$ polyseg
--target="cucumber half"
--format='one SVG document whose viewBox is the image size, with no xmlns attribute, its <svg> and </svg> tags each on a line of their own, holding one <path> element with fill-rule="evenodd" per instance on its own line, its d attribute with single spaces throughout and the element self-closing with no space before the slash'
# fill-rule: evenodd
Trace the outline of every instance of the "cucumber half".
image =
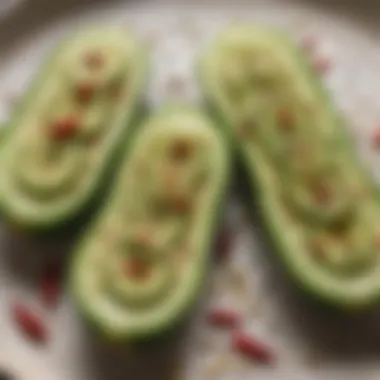
<svg viewBox="0 0 380 380">
<path fill-rule="evenodd" d="M 200 112 L 186 106 L 168 106 L 156 113 L 139 127 L 130 143 L 124 147 L 125 157 L 113 185 L 113 190 L 75 251 L 71 271 L 71 288 L 80 310 L 104 336 L 114 340 L 127 340 L 146 339 L 171 327 L 191 305 L 199 293 L 207 264 L 209 260 L 214 231 L 219 218 L 218 210 L 223 202 L 228 185 L 229 173 L 229 158 L 223 135 L 213 124 L 211 120 Z"/>
<path fill-rule="evenodd" d="M 90 28 L 78 32 L 63 41 L 46 61 L 7 127 L 0 153 L 0 207 L 6 219 L 18 225 L 35 230 L 48 230 L 58 228 L 76 218 L 94 200 L 118 156 L 117 149 L 131 130 L 137 113 L 140 108 L 148 70 L 148 56 L 145 50 L 129 31 L 119 28 Z"/>
<path fill-rule="evenodd" d="M 380 298 L 379 203 L 375 195 L 373 182 L 361 163 L 339 113 L 335 108 L 330 96 L 295 44 L 282 32 L 261 26 L 242 24 L 229 27 L 203 52 L 198 63 L 198 77 L 204 96 L 214 115 L 224 127 L 246 167 L 250 183 L 259 189 L 259 201 L 268 230 L 277 246 L 281 257 L 296 281 L 324 301 L 344 307 L 359 307 L 372 304 Z M 316 235 L 323 236 L 323 249 L 312 249 Z M 310 193 L 310 183 L 316 185 L 318 195 Z M 315 251 L 324 253 L 316 256 Z"/>
</svg>

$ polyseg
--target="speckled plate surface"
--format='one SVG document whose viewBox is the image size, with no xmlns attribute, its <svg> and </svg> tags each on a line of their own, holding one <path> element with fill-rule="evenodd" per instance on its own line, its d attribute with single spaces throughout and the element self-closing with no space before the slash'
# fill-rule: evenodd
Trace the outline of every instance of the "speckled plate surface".
<svg viewBox="0 0 380 380">
<path fill-rule="evenodd" d="M 320 308 L 294 288 L 278 264 L 274 254 L 263 241 L 257 221 L 248 216 L 238 190 L 234 189 L 226 214 L 226 222 L 234 236 L 229 259 L 217 265 L 210 277 L 203 303 L 185 328 L 171 339 L 142 352 L 125 347 L 105 347 L 89 334 L 76 314 L 67 295 L 57 309 L 47 311 L 39 302 L 35 279 L 39 269 L 48 256 L 56 256 L 67 262 L 70 242 L 40 243 L 1 229 L 0 248 L 0 365 L 10 370 L 21 380 L 69 380 L 168 379 L 285 379 L 298 380 L 315 379 L 374 380 L 380 377 L 380 313 L 375 311 L 369 315 L 342 316 L 335 312 Z M 79 25 L 95 22 L 128 25 L 151 44 L 154 59 L 153 74 L 148 96 L 153 107 L 181 97 L 195 103 L 198 97 L 192 70 L 195 57 L 201 46 L 226 24 L 244 19 L 281 26 L 298 40 L 311 36 L 317 40 L 315 58 L 329 61 L 332 67 L 325 76 L 326 85 L 333 91 L 337 103 L 349 120 L 348 126 L 356 138 L 361 157 L 373 171 L 375 177 L 380 155 L 370 144 L 372 130 L 380 120 L 380 28 L 377 18 L 379 12 L 376 1 L 350 5 L 349 1 L 326 2 L 301 0 L 225 1 L 124 1 L 63 1 L 27 0 L 10 14 L 3 17 L 0 26 L 0 116 L 5 121 L 43 56 L 63 34 Z M 210 304 L 234 305 L 245 317 L 246 328 L 272 347 L 278 358 L 277 365 L 267 367 L 248 362 L 230 351 L 227 332 L 213 330 L 202 322 L 204 312 Z M 46 346 L 35 346 L 20 335 L 9 316 L 9 304 L 16 299 L 23 299 L 39 310 L 51 330 L 51 339 Z"/>
</svg>

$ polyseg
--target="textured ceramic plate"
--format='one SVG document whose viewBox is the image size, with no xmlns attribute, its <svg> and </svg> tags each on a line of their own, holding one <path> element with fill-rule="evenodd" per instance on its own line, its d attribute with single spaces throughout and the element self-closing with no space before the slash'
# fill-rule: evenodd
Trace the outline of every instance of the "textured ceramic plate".
<svg viewBox="0 0 380 380">
<path fill-rule="evenodd" d="M 279 266 L 273 253 L 263 244 L 257 222 L 249 218 L 239 196 L 232 194 L 225 220 L 234 236 L 230 259 L 216 267 L 210 278 L 204 304 L 184 329 L 171 339 L 142 353 L 125 347 L 105 347 L 90 336 L 80 321 L 67 296 L 56 309 L 48 311 L 42 307 L 38 297 L 36 279 L 39 269 L 48 257 L 55 256 L 67 261 L 68 243 L 41 243 L 1 230 L 0 301 L 0 365 L 11 370 L 20 380 L 69 380 L 166 379 L 251 379 L 332 379 L 336 378 L 370 380 L 380 377 L 380 324 L 378 312 L 364 316 L 354 315 L 343 317 L 329 311 L 320 309 L 295 289 Z M 348 2 L 291 1 L 279 0 L 222 2 L 218 1 L 139 1 L 111 2 L 26 0 L 21 6 L 2 18 L 0 26 L 0 116 L 5 122 L 45 53 L 68 31 L 79 25 L 96 22 L 130 26 L 143 38 L 148 40 L 154 53 L 154 72 L 148 95 L 153 107 L 173 99 L 181 98 L 196 101 L 198 96 L 192 72 L 195 55 L 201 46 L 226 24 L 244 19 L 281 26 L 298 40 L 312 36 L 316 40 L 315 60 L 330 62 L 331 68 L 325 75 L 325 81 L 335 95 L 337 104 L 347 116 L 349 127 L 356 138 L 362 159 L 375 171 L 380 162 L 380 155 L 370 144 L 372 130 L 380 120 L 380 27 L 376 18 L 377 7 L 369 2 L 351 7 Z M 212 304 L 234 305 L 244 316 L 247 329 L 272 347 L 278 358 L 277 364 L 270 367 L 260 366 L 243 359 L 230 351 L 227 333 L 213 330 L 202 322 L 204 311 Z M 35 346 L 21 336 L 9 315 L 10 302 L 21 299 L 38 309 L 51 330 L 51 339 L 46 346 Z"/>
</svg>

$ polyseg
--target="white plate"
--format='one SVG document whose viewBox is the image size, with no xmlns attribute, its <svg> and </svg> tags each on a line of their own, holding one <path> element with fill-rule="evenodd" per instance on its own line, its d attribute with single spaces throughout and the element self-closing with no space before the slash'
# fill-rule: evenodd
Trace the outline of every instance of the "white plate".
<svg viewBox="0 0 380 380">
<path fill-rule="evenodd" d="M 89 338 L 67 297 L 58 309 L 48 312 L 39 306 L 35 283 L 36 272 L 41 264 L 41 257 L 64 253 L 68 250 L 53 244 L 49 246 L 27 242 L 21 238 L 11 238 L 3 231 L 1 236 L 0 295 L 0 364 L 15 372 L 20 380 L 85 380 L 148 379 L 169 378 L 168 371 L 162 368 L 177 361 L 179 351 L 185 351 L 183 379 L 219 379 L 228 374 L 235 379 L 255 378 L 262 379 L 332 379 L 336 378 L 368 380 L 378 378 L 380 337 L 376 316 L 341 318 L 318 308 L 296 292 L 276 264 L 273 253 L 263 249 L 259 230 L 250 222 L 238 197 L 232 197 L 228 210 L 228 219 L 237 233 L 232 260 L 228 265 L 216 269 L 212 279 L 212 293 L 207 299 L 209 303 L 222 302 L 236 305 L 246 317 L 247 327 L 273 346 L 279 358 L 277 367 L 267 369 L 247 363 L 228 351 L 228 333 L 215 331 L 203 325 L 201 312 L 184 340 L 154 348 L 145 356 L 122 349 L 105 348 Z M 15 99 L 21 95 L 43 56 L 63 34 L 76 26 L 92 22 L 119 24 L 133 27 L 140 36 L 149 40 L 154 52 L 154 73 L 148 93 L 153 107 L 177 97 L 197 101 L 197 90 L 192 73 L 194 58 L 199 48 L 225 24 L 242 18 L 281 26 L 296 38 L 315 36 L 319 42 L 317 56 L 331 60 L 333 68 L 326 78 L 326 83 L 334 93 L 338 105 L 350 120 L 349 126 L 357 139 L 361 155 L 374 172 L 380 163 L 379 156 L 369 145 L 371 130 L 380 120 L 380 42 L 376 7 L 370 3 L 353 7 L 345 3 L 316 6 L 320 2 L 287 0 L 243 1 L 182 2 L 178 1 L 100 2 L 79 7 L 78 2 L 31 0 L 5 18 L 0 26 L 0 111 L 2 119 L 6 120 Z M 9 303 L 19 297 L 41 309 L 52 331 L 52 339 L 46 347 L 36 347 L 20 336 L 9 317 Z"/>
</svg>

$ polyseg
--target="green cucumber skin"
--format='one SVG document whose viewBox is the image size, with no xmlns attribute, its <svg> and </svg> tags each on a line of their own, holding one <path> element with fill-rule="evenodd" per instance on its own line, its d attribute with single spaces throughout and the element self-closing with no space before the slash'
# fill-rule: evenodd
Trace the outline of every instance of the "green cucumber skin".
<svg viewBox="0 0 380 380">
<path fill-rule="evenodd" d="M 281 232 L 274 227 L 269 211 L 261 207 L 260 196 L 265 192 L 261 185 L 259 179 L 253 171 L 248 169 L 249 165 L 243 152 L 240 148 L 239 140 L 234 133 L 228 117 L 218 104 L 214 103 L 214 98 L 204 79 L 205 74 L 202 70 L 202 60 L 203 54 L 207 54 L 207 49 L 199 55 L 195 69 L 199 85 L 205 105 L 217 124 L 222 126 L 223 131 L 226 135 L 236 159 L 236 164 L 243 169 L 246 179 L 244 184 L 248 185 L 249 194 L 249 206 L 253 215 L 259 214 L 260 221 L 271 244 L 294 283 L 315 300 L 326 306 L 346 310 L 362 310 L 371 308 L 380 301 L 380 291 L 372 292 L 364 297 L 352 298 L 329 292 L 323 291 L 309 282 L 307 274 L 296 269 L 291 260 L 291 255 L 285 254 L 286 248 L 281 241 Z M 339 127 L 339 143 L 341 147 L 349 152 L 350 163 L 365 170 L 357 161 L 355 156 L 356 148 L 355 142 L 346 127 L 341 114 L 335 109 L 331 93 L 324 87 L 322 82 L 314 72 L 301 52 L 295 45 L 279 32 L 277 36 L 283 44 L 287 45 L 298 62 L 300 68 L 307 76 L 311 84 L 315 89 L 324 105 L 333 111 Z M 376 196 L 380 196 L 380 191 L 375 187 Z"/>
<path fill-rule="evenodd" d="M 76 260 L 81 254 L 80 246 L 77 252 L 74 252 L 69 272 L 68 285 L 69 291 L 77 302 L 77 308 L 84 321 L 98 337 L 112 344 L 123 344 L 127 342 L 135 344 L 147 344 L 162 340 L 172 331 L 180 326 L 180 325 L 191 312 L 198 300 L 203 288 L 206 275 L 213 262 L 213 256 L 211 253 L 213 250 L 221 222 L 228 196 L 230 192 L 232 167 L 231 163 L 229 145 L 221 132 L 220 136 L 226 157 L 226 165 L 223 183 L 224 187 L 219 189 L 218 193 L 213 202 L 213 208 L 215 211 L 212 216 L 210 231 L 208 240 L 204 243 L 205 249 L 204 259 L 199 266 L 196 279 L 192 285 L 191 297 L 188 297 L 182 309 L 178 311 L 173 317 L 164 321 L 160 324 L 152 324 L 143 329 L 131 330 L 121 334 L 110 331 L 96 319 L 94 315 L 88 311 L 85 304 L 78 295 L 74 280 L 73 270 L 76 266 Z M 122 163 L 128 160 L 130 148 L 138 134 L 140 128 L 135 128 L 132 138 L 124 142 L 123 149 L 123 156 Z M 160 114 L 174 110 L 189 109 L 188 105 L 178 104 L 172 104 L 161 110 Z M 89 236 L 86 232 L 92 229 L 92 223 L 96 224 L 96 219 L 102 215 L 95 217 L 87 227 L 83 234 L 85 236 Z M 217 132 L 219 128 L 215 128 Z"/>
<path fill-rule="evenodd" d="M 9 227 L 15 227 L 27 235 L 46 237 L 55 239 L 57 235 L 67 235 L 83 227 L 91 217 L 101 203 L 102 198 L 106 195 L 109 189 L 108 185 L 112 179 L 120 161 L 120 156 L 123 149 L 124 141 L 129 139 L 134 130 L 139 124 L 140 120 L 147 114 L 147 108 L 144 97 L 146 89 L 150 78 L 151 66 L 149 62 L 149 52 L 145 46 L 141 46 L 140 51 L 140 57 L 141 63 L 144 67 L 145 76 L 141 86 L 133 101 L 131 116 L 124 122 L 124 126 L 118 142 L 115 146 L 108 163 L 105 169 L 94 185 L 92 191 L 79 209 L 69 217 L 62 220 L 59 218 L 52 218 L 49 222 L 43 223 L 38 221 L 25 223 L 16 218 L 10 213 L 5 212 L 0 198 L 0 215 Z M 68 37 L 64 38 L 45 60 L 32 81 L 26 93 L 18 103 L 13 113 L 14 116 L 0 132 L 0 148 L 6 144 L 7 138 L 18 125 L 18 122 L 30 101 L 43 82 L 46 75 L 54 64 L 61 49 L 65 48 L 66 43 L 76 36 L 78 30 Z"/>
</svg>

